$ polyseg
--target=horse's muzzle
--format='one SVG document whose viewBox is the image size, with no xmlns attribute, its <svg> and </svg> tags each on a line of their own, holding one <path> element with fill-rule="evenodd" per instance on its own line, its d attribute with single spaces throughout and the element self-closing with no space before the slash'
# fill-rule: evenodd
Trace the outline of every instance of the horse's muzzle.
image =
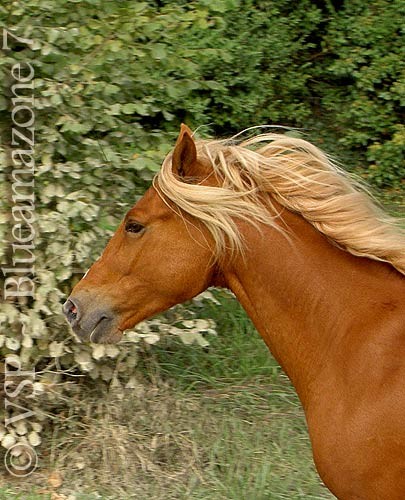
<svg viewBox="0 0 405 500">
<path fill-rule="evenodd" d="M 84 307 L 80 300 L 72 296 L 63 304 L 63 311 L 68 322 L 79 339 L 83 341 L 87 341 L 95 343 L 105 343 L 116 342 L 121 336 L 121 332 L 118 331 L 116 317 L 110 311 L 103 308 L 98 308 Z"/>
</svg>

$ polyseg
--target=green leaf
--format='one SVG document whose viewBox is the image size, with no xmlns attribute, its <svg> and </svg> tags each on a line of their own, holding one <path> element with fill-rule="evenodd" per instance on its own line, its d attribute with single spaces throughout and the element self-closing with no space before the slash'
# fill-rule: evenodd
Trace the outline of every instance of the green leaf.
<svg viewBox="0 0 405 500">
<path fill-rule="evenodd" d="M 152 47 L 151 52 L 151 54 L 154 59 L 161 60 L 165 58 L 167 54 L 166 47 L 164 44 L 156 44 Z"/>
<path fill-rule="evenodd" d="M 121 109 L 124 114 L 132 114 L 135 112 L 137 107 L 136 104 L 132 103 L 128 103 L 121 106 Z"/>
</svg>

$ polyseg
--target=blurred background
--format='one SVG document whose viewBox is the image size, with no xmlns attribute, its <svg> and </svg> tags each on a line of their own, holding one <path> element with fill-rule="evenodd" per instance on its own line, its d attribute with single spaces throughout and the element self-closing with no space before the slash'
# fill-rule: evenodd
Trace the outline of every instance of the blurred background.
<svg viewBox="0 0 405 500">
<path fill-rule="evenodd" d="M 4 420 L 18 414 L 16 408 L 0 407 L 0 455 L 24 467 L 27 460 L 22 445 L 31 445 L 38 455 L 38 468 L 28 477 L 0 474 L 0 499 L 197 499 L 262 500 L 331 498 L 314 470 L 303 414 L 293 389 L 236 301 L 224 291 L 212 291 L 136 328 L 117 346 L 78 345 L 72 338 L 60 310 L 70 290 L 103 249 L 124 214 L 147 188 L 166 154 L 172 148 L 181 122 L 197 130 L 198 137 L 226 137 L 251 126 L 268 124 L 291 127 L 290 133 L 312 141 L 370 184 L 373 191 L 391 213 L 403 213 L 405 128 L 403 122 L 404 76 L 403 1 L 205 0 L 187 1 L 29 0 L 0 2 L 3 43 L 0 52 L 0 266 L 12 267 L 12 187 L 14 166 L 12 162 L 13 96 L 34 98 L 34 113 L 35 205 L 35 298 L 4 301 L 4 275 L 0 275 L 2 299 L 0 307 L 0 372 L 4 373 L 0 391 L 5 402 L 4 357 L 11 356 L 26 370 L 36 371 L 31 383 L 12 400 L 22 408 L 28 408 L 35 414 L 6 426 Z M 34 87 L 16 89 L 12 69 L 16 63 L 32 64 Z M 8 35 L 6 45 L 4 31 L 32 40 L 30 46 Z"/>
</svg>

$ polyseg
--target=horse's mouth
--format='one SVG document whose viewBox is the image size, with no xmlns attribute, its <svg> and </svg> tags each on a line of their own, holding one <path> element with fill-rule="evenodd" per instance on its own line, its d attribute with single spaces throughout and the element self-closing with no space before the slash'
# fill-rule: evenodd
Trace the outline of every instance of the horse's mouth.
<svg viewBox="0 0 405 500">
<path fill-rule="evenodd" d="M 89 342 L 94 343 L 104 343 L 108 344 L 117 342 L 121 339 L 122 335 L 122 331 L 116 328 L 111 328 L 111 320 L 108 318 L 101 318 L 90 334 L 89 338 Z"/>
<path fill-rule="evenodd" d="M 93 338 L 89 341 L 93 343 L 104 344 L 113 344 L 118 343 L 121 339 L 123 335 L 122 331 L 118 329 L 115 330 L 111 331 L 106 335 L 97 335 L 97 338 Z"/>
<path fill-rule="evenodd" d="M 79 329 L 73 327 L 73 331 L 77 340 L 80 342 L 88 342 L 98 344 L 112 344 L 116 343 L 120 341 L 123 335 L 122 330 L 116 329 L 107 329 L 100 323 L 93 330 L 90 334 L 86 333 Z"/>
<path fill-rule="evenodd" d="M 117 328 L 115 319 L 102 317 L 91 330 L 85 330 L 78 324 L 71 327 L 77 340 L 80 342 L 87 342 L 99 344 L 110 344 L 117 343 L 122 337 L 123 331 Z"/>
</svg>

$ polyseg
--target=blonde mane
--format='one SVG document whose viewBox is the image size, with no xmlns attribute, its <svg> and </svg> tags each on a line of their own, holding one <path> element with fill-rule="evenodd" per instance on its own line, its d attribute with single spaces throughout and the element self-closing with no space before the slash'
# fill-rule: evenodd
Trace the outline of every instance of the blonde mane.
<svg viewBox="0 0 405 500">
<path fill-rule="evenodd" d="M 299 214 L 333 242 L 352 254 L 390 263 L 399 271 L 405 275 L 405 233 L 398 225 L 398 220 L 385 214 L 371 198 L 359 182 L 353 180 L 347 173 L 337 166 L 319 149 L 305 140 L 274 133 L 266 133 L 237 143 L 234 138 L 223 140 L 198 140 L 196 144 L 199 160 L 212 166 L 213 173 L 220 182 L 218 188 L 180 178 L 172 172 L 171 153 L 167 156 L 155 181 L 164 196 L 183 211 L 203 222 L 212 235 L 216 244 L 217 256 L 224 255 L 224 251 L 243 251 L 244 244 L 236 220 L 244 220 L 256 225 L 262 222 L 284 232 L 281 215 L 272 204 L 272 198 L 291 211 Z"/>
</svg>

